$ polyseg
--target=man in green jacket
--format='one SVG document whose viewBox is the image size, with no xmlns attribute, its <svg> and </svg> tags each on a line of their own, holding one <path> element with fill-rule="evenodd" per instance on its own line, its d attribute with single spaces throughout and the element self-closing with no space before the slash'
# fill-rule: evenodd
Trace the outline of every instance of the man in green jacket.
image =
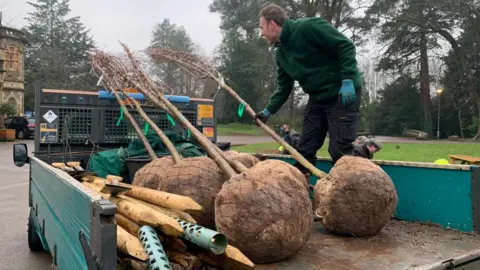
<svg viewBox="0 0 480 270">
<path fill-rule="evenodd" d="M 353 143 L 356 137 L 356 124 L 360 101 L 361 78 L 356 59 L 356 50 L 354 44 L 345 36 L 323 19 L 316 17 L 303 18 L 295 20 L 290 20 L 282 8 L 274 4 L 269 4 L 259 12 L 261 33 L 271 46 L 276 47 L 277 79 L 277 88 L 265 109 L 257 113 L 255 118 L 266 122 L 269 116 L 276 113 L 287 100 L 292 91 L 295 80 L 310 97 L 304 112 L 303 129 L 297 150 L 314 165 L 316 160 L 316 153 L 323 145 L 328 131 L 329 137 L 329 146 L 328 150 L 333 164 L 344 155 L 353 155 Z M 304 173 L 309 172 L 297 162 L 296 166 Z"/>
</svg>

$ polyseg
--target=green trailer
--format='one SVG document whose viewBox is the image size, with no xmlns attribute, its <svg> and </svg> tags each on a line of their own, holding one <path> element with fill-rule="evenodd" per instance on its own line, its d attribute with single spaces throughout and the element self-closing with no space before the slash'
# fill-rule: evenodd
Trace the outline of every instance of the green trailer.
<svg viewBox="0 0 480 270">
<path fill-rule="evenodd" d="M 377 236 L 365 238 L 342 237 L 334 235 L 325 230 L 320 224 L 316 224 L 309 240 L 296 256 L 288 260 L 269 265 L 257 265 L 256 269 L 415 269 L 452 269 L 480 269 L 479 204 L 479 190 L 480 168 L 466 165 L 439 165 L 416 163 L 400 163 L 376 161 L 392 178 L 399 194 L 399 203 L 395 213 L 395 217 Z M 16 144 L 14 148 L 14 161 L 17 166 L 30 165 L 30 214 L 28 230 L 28 241 L 32 251 L 45 250 L 52 254 L 53 264 L 59 269 L 115 269 L 116 259 L 115 224 L 114 215 L 116 210 L 115 205 L 91 192 L 68 174 L 51 166 L 38 158 L 27 156 L 26 144 Z M 327 160 L 318 160 L 317 167 L 328 172 L 331 163 Z M 267 157 L 293 162 L 293 158 L 286 156 L 269 156 Z M 311 184 L 315 184 L 315 180 L 311 179 Z"/>
<path fill-rule="evenodd" d="M 293 258 L 270 265 L 257 265 L 255 269 L 402 269 L 480 269 L 480 175 L 480 168 L 476 166 L 458 165 L 441 165 L 421 163 L 375 161 L 391 176 L 398 191 L 399 201 L 394 217 L 378 236 L 364 238 L 342 237 L 329 233 L 317 222 L 309 240 Z M 83 129 L 77 128 L 80 133 L 75 133 L 72 127 L 67 135 L 65 129 L 74 125 L 56 126 L 56 131 L 46 135 L 40 132 L 40 123 L 45 123 L 39 111 L 58 109 L 71 119 L 79 109 L 91 111 L 102 117 L 102 108 L 83 104 L 77 106 L 68 103 L 71 98 L 77 102 L 82 94 L 71 94 L 65 102 L 62 96 L 65 92 L 47 92 L 58 97 L 59 104 L 51 104 L 51 99 L 38 98 L 47 93 L 37 87 L 37 132 L 35 137 L 36 147 L 33 156 L 29 156 L 26 144 L 14 144 L 13 157 L 15 165 L 20 167 L 27 164 L 30 168 L 29 201 L 30 212 L 27 237 L 29 246 L 32 252 L 46 251 L 52 255 L 52 269 L 70 270 L 81 269 L 117 269 L 115 205 L 93 193 L 70 175 L 49 165 L 54 161 L 75 161 L 82 157 L 87 164 L 90 154 L 85 155 L 83 136 L 99 138 L 99 134 L 85 134 Z M 327 173 L 332 165 L 328 159 L 318 159 L 316 166 Z M 289 156 L 268 154 L 267 158 L 283 160 L 290 163 L 295 161 Z M 99 125 L 90 132 L 102 132 L 111 127 Z M 91 139 L 105 148 L 109 146 L 108 142 Z M 187 104 L 177 104 L 186 108 L 196 101 L 189 100 Z M 83 144 L 76 144 L 75 138 L 82 138 Z M 121 145 L 116 142 L 109 145 L 113 148 Z M 315 184 L 316 180 L 313 176 L 309 183 Z M 43 125 L 52 130 L 55 125 Z M 71 138 L 67 143 L 64 138 Z M 83 125 L 92 126 L 90 122 Z M 68 145 L 67 150 L 61 146 Z"/>
</svg>

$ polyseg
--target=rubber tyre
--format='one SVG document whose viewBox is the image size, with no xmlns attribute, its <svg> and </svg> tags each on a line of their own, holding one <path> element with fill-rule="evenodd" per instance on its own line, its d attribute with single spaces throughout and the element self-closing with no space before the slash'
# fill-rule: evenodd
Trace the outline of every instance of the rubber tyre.
<svg viewBox="0 0 480 270">
<path fill-rule="evenodd" d="M 33 223 L 33 221 L 31 217 L 29 217 L 28 224 L 28 243 L 30 250 L 34 252 L 43 251 L 44 249 L 42 243 L 38 234 L 35 230 Z"/>
<path fill-rule="evenodd" d="M 26 139 L 26 132 L 24 130 L 20 130 L 17 135 L 17 138 L 20 139 Z"/>
</svg>

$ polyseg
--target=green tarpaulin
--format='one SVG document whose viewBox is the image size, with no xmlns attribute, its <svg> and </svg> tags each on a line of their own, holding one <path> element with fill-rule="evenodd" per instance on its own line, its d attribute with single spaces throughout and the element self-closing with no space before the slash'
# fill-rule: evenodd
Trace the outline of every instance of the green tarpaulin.
<svg viewBox="0 0 480 270">
<path fill-rule="evenodd" d="M 123 177 L 123 179 L 130 179 L 126 160 L 132 158 L 149 158 L 148 154 L 141 140 L 140 139 L 136 139 L 130 143 L 127 148 L 122 148 L 107 150 L 94 154 L 91 159 L 88 170 L 95 172 L 100 177 L 105 177 L 108 175 L 115 175 Z M 165 133 L 182 157 L 206 156 L 206 152 L 199 144 L 192 140 L 179 136 L 175 133 L 166 131 Z M 159 157 L 170 155 L 170 153 L 163 143 L 158 135 L 150 133 L 146 135 L 146 137 L 152 148 Z"/>
</svg>

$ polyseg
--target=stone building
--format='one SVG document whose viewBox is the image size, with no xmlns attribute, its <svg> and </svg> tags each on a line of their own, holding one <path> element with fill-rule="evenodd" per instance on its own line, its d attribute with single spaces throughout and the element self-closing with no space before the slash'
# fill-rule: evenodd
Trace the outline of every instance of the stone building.
<svg viewBox="0 0 480 270">
<path fill-rule="evenodd" d="M 8 103 L 14 105 L 17 111 L 17 114 L 24 114 L 24 49 L 26 41 L 24 33 L 20 30 L 0 25 L 0 68 L 3 61 L 3 69 L 0 73 L 0 103 L 4 104 Z"/>
</svg>

